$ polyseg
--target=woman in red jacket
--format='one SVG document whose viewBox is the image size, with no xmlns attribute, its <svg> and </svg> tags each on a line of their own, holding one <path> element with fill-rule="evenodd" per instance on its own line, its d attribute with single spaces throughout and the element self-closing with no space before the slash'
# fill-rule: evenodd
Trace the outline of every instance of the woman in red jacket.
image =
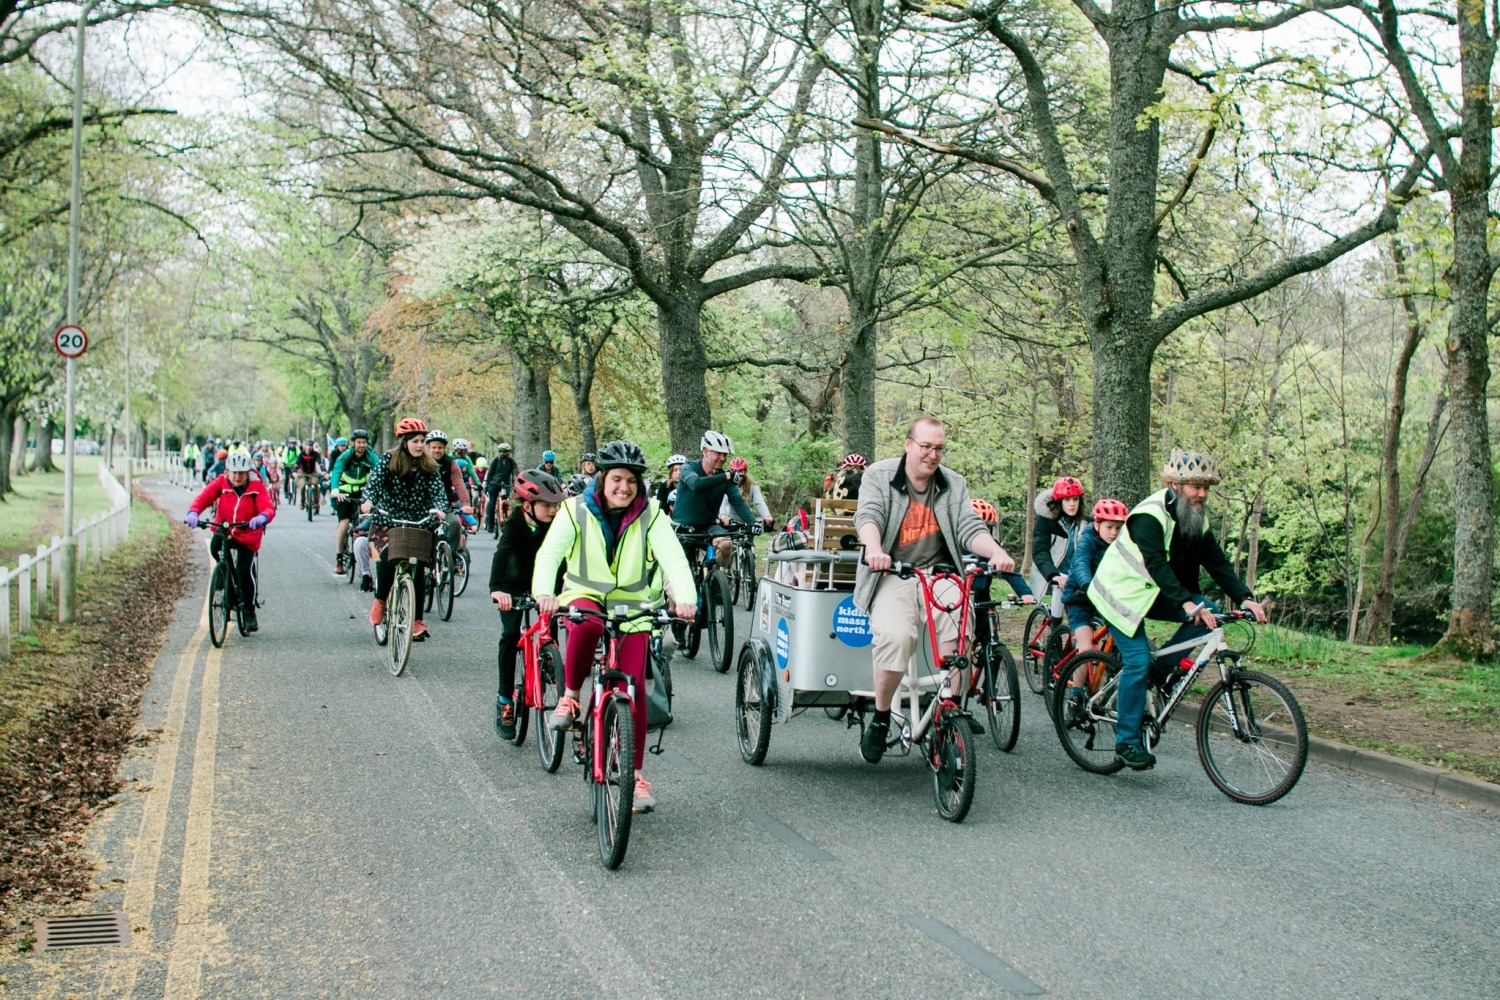
<svg viewBox="0 0 1500 1000">
<path fill-rule="evenodd" d="M 215 520 L 246 524 L 246 527 L 233 529 L 229 537 L 229 547 L 234 555 L 233 563 L 237 577 L 237 589 L 242 601 L 241 620 L 247 633 L 258 629 L 255 613 L 255 596 L 252 561 L 260 546 L 264 528 L 275 514 L 275 503 L 264 481 L 252 474 L 252 459 L 247 452 L 232 452 L 226 458 L 225 472 L 211 480 L 190 505 L 185 522 L 190 529 L 198 527 L 199 515 L 212 505 L 216 505 Z M 211 541 L 211 553 L 216 561 L 222 558 L 223 536 L 216 533 Z"/>
</svg>

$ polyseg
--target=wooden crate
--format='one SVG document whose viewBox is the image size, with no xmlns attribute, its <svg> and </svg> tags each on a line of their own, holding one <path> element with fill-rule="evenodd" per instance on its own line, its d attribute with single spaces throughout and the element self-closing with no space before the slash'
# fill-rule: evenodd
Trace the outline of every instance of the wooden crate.
<svg viewBox="0 0 1500 1000">
<path fill-rule="evenodd" d="M 846 552 L 844 538 L 855 535 L 854 514 L 858 502 L 851 500 L 830 500 L 814 500 L 813 517 L 812 548 L 821 551 Z M 815 566 L 813 586 L 818 589 L 853 590 L 857 566 L 846 563 Z"/>
</svg>

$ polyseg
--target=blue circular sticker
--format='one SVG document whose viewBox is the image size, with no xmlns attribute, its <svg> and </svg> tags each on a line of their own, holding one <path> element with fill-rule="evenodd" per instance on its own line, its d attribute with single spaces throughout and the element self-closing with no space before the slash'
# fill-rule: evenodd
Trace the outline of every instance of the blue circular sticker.
<svg viewBox="0 0 1500 1000">
<path fill-rule="evenodd" d="M 775 638 L 774 654 L 779 668 L 785 668 L 787 664 L 789 655 L 789 630 L 786 618 L 781 618 L 778 622 Z"/>
<path fill-rule="evenodd" d="M 834 634 L 841 643 L 854 648 L 867 647 L 873 640 L 873 634 L 870 630 L 868 616 L 856 607 L 851 594 L 834 608 L 832 625 Z"/>
</svg>

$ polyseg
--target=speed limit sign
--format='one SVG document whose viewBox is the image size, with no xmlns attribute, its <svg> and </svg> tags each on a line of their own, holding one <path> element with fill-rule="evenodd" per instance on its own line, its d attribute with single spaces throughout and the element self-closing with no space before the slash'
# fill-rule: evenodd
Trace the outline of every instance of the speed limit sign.
<svg viewBox="0 0 1500 1000">
<path fill-rule="evenodd" d="M 74 359 L 83 355 L 87 349 L 88 343 L 87 335 L 81 327 L 74 325 L 64 325 L 57 330 L 54 337 L 54 345 L 59 354 L 67 358 Z"/>
</svg>

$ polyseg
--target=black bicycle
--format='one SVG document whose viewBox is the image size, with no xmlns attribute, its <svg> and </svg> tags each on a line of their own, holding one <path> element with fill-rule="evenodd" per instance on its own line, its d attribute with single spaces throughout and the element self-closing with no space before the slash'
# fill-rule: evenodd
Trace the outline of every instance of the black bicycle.
<svg viewBox="0 0 1500 1000">
<path fill-rule="evenodd" d="M 731 587 L 732 604 L 738 605 L 742 602 L 747 611 L 753 611 L 756 595 L 756 559 L 754 534 L 742 525 L 736 525 L 734 530 L 732 555 L 727 571 Z"/>
<path fill-rule="evenodd" d="M 208 602 L 210 638 L 215 648 L 221 648 L 227 636 L 229 620 L 234 620 L 242 637 L 250 634 L 243 616 L 238 588 L 237 560 L 241 558 L 229 544 L 233 530 L 249 528 L 248 522 L 200 521 L 200 527 L 210 528 L 223 540 L 209 581 Z M 258 587 L 258 555 L 251 555 L 251 580 L 255 592 L 253 599 L 255 607 L 259 608 L 261 604 Z"/>
<path fill-rule="evenodd" d="M 692 622 L 674 629 L 684 655 L 690 658 L 697 656 L 703 634 L 707 633 L 711 664 L 717 672 L 726 673 L 733 663 L 734 599 L 729 576 L 719 565 L 713 541 L 716 536 L 692 530 L 678 530 L 679 538 L 688 553 L 697 584 L 697 615 Z M 739 533 L 751 534 L 752 528 L 738 525 L 727 535 L 732 539 Z"/>
<path fill-rule="evenodd" d="M 1004 753 L 1014 749 L 1019 730 L 1021 711 L 1018 670 L 1014 657 L 1000 637 L 998 610 L 1019 606 L 1017 601 L 982 599 L 972 602 L 975 613 L 975 642 L 973 660 L 977 669 L 973 682 L 978 690 L 973 692 L 985 705 L 990 734 L 997 748 Z M 981 573 L 975 577 L 975 589 L 988 593 L 987 581 L 993 580 L 988 574 Z"/>
</svg>

